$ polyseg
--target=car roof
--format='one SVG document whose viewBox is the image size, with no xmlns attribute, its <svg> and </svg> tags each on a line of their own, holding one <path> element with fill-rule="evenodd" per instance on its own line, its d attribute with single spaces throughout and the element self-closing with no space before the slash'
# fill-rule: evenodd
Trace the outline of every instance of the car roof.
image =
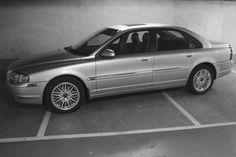
<svg viewBox="0 0 236 157">
<path fill-rule="evenodd" d="M 142 28 L 158 27 L 160 27 L 169 26 L 167 27 L 171 26 L 166 24 L 152 23 L 143 23 L 139 24 L 129 24 L 115 25 L 108 27 L 111 28 L 116 29 L 122 31 L 131 29 Z"/>
</svg>

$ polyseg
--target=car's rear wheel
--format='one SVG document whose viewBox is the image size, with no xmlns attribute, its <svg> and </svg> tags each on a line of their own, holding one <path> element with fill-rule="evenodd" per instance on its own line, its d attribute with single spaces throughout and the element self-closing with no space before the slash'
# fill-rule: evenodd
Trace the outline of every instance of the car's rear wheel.
<svg viewBox="0 0 236 157">
<path fill-rule="evenodd" d="M 64 76 L 55 79 L 50 82 L 45 90 L 44 97 L 44 102 L 49 109 L 56 112 L 64 113 L 71 112 L 77 109 L 81 106 L 84 101 L 85 97 L 85 92 L 83 85 L 75 78 L 68 76 Z"/>
<path fill-rule="evenodd" d="M 214 80 L 214 73 L 211 67 L 208 66 L 203 64 L 204 65 L 200 65 L 195 68 L 190 75 L 187 85 L 187 87 L 189 90 L 191 92 L 198 95 L 203 94 L 209 91 L 211 88 L 213 84 Z"/>
</svg>

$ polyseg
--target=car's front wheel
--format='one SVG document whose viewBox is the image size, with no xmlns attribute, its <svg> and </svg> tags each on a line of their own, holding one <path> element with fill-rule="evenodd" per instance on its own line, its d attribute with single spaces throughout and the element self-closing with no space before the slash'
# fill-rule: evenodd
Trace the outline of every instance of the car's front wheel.
<svg viewBox="0 0 236 157">
<path fill-rule="evenodd" d="M 79 108 L 84 101 L 85 95 L 84 88 L 82 84 L 75 78 L 68 76 L 62 76 L 64 77 L 60 77 L 53 80 L 48 84 L 45 90 L 44 97 L 44 102 L 47 107 L 52 110 L 57 112 L 64 113 L 70 112 L 75 110 Z"/>
<path fill-rule="evenodd" d="M 190 75 L 187 85 L 187 87 L 189 90 L 191 92 L 198 95 L 203 94 L 209 91 L 211 88 L 213 84 L 214 80 L 214 73 L 211 67 L 210 67 L 206 65 L 200 65 L 195 68 Z"/>
</svg>

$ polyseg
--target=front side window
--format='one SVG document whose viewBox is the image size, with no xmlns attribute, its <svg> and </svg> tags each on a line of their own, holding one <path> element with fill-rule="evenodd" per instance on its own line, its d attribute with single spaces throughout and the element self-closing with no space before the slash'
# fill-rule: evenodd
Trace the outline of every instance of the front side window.
<svg viewBox="0 0 236 157">
<path fill-rule="evenodd" d="M 157 43 L 158 51 L 163 51 L 178 50 L 191 49 L 202 48 L 202 44 L 197 40 L 188 34 L 184 32 L 172 29 L 160 29 L 155 32 Z"/>
<path fill-rule="evenodd" d="M 107 48 L 115 51 L 116 55 L 122 55 L 131 54 L 148 52 L 149 51 L 148 49 L 149 45 L 150 35 L 149 31 L 131 31 L 133 32 L 126 33 L 120 36 L 120 37 L 110 44 L 109 44 Z"/>
</svg>

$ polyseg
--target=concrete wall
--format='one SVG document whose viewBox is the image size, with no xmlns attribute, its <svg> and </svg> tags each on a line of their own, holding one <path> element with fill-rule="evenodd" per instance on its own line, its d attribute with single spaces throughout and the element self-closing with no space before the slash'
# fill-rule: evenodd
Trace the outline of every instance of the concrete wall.
<svg viewBox="0 0 236 157">
<path fill-rule="evenodd" d="M 181 2 L 176 2 L 175 9 L 175 15 L 176 15 L 174 19 L 175 20 L 174 24 L 188 28 L 196 32 L 209 39 L 209 40 L 220 41 L 230 43 L 232 47 L 236 50 L 236 2 L 224 1 L 179 1 Z"/>
<path fill-rule="evenodd" d="M 236 10 L 236 3 L 232 2 L 208 2 L 200 1 L 196 2 L 188 1 L 168 1 L 148 0 L 144 1 L 138 0 L 124 0 L 120 1 L 110 0 L 102 0 L 98 1 L 86 0 L 81 1 L 71 0 L 66 1 L 58 0 L 51 0 L 35 1 L 25 0 L 20 2 L 16 1 L 10 2 L 0 3 L 0 58 L 21 58 L 26 56 L 44 52 L 76 43 L 89 34 L 103 27 L 116 24 L 136 23 L 151 22 L 172 24 L 187 27 L 212 40 L 223 40 L 230 43 L 236 48 L 236 21 L 234 21 Z"/>
</svg>

